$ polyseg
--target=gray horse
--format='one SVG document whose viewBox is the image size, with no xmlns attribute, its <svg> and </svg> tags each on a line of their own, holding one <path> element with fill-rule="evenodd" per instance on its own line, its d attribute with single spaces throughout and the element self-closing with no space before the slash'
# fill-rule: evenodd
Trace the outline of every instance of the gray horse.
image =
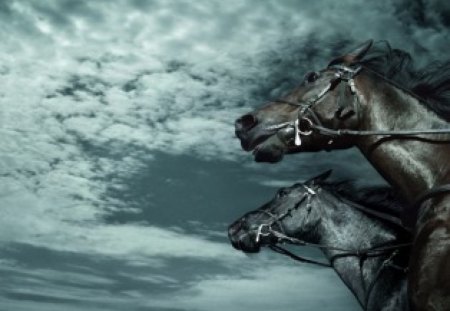
<svg viewBox="0 0 450 311">
<path fill-rule="evenodd" d="M 354 295 L 365 310 L 409 310 L 406 288 L 406 269 L 408 261 L 411 234 L 400 224 L 398 217 L 401 206 L 390 198 L 391 192 L 380 189 L 360 191 L 358 198 L 348 190 L 349 185 L 325 183 L 328 172 L 306 182 L 280 189 L 274 198 L 257 210 L 247 213 L 229 226 L 229 238 L 234 248 L 250 253 L 258 252 L 262 246 L 268 246 L 277 251 L 301 261 L 331 266 Z M 281 242 L 317 247 L 321 249 L 328 260 L 329 264 L 300 257 L 279 246 Z"/>
</svg>

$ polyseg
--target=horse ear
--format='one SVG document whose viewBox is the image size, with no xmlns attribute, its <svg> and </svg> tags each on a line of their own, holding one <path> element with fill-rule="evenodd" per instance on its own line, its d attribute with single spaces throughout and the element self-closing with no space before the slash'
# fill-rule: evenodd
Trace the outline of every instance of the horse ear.
<svg viewBox="0 0 450 311">
<path fill-rule="evenodd" d="M 332 171 L 331 169 L 330 169 L 312 178 L 311 178 L 305 182 L 305 184 L 312 185 L 314 185 L 324 181 L 331 175 Z"/>
<path fill-rule="evenodd" d="M 328 66 L 330 66 L 338 64 L 345 64 L 349 65 L 362 59 L 366 54 L 373 44 L 373 40 L 371 39 L 370 39 L 351 51 L 346 54 L 339 57 L 331 61 Z"/>
</svg>

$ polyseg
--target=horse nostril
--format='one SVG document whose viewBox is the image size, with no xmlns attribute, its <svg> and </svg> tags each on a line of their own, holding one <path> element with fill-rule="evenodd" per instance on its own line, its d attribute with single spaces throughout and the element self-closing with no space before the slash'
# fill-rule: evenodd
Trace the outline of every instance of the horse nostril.
<svg viewBox="0 0 450 311">
<path fill-rule="evenodd" d="M 240 224 L 235 222 L 234 224 L 233 222 L 233 224 L 229 226 L 228 231 L 228 236 L 230 240 L 232 240 L 236 234 L 236 232 L 238 232 L 240 228 Z"/>
<path fill-rule="evenodd" d="M 247 131 L 254 127 L 257 123 L 257 120 L 255 116 L 251 114 L 247 114 L 236 120 L 235 124 L 236 130 L 241 131 Z"/>
</svg>

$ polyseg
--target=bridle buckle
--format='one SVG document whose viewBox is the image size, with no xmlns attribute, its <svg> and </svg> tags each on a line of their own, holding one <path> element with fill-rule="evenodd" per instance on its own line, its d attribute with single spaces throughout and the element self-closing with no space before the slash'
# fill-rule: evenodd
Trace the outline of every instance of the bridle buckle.
<svg viewBox="0 0 450 311">
<path fill-rule="evenodd" d="M 305 117 L 300 117 L 302 118 L 297 118 L 294 122 L 294 128 L 295 134 L 294 132 L 295 137 L 294 142 L 296 146 L 300 146 L 301 144 L 301 135 L 306 136 L 308 136 L 312 134 L 313 123 L 309 118 Z M 302 129 L 300 121 L 303 121 L 307 123 L 306 129 Z"/>
</svg>

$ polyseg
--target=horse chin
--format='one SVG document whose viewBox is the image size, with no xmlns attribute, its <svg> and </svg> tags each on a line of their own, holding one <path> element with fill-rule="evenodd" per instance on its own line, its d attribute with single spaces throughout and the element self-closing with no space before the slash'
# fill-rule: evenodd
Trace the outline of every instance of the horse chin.
<svg viewBox="0 0 450 311">
<path fill-rule="evenodd" d="M 232 242 L 232 244 L 234 248 L 243 252 L 247 254 L 252 254 L 259 253 L 261 248 L 261 245 L 253 240 L 253 236 L 251 236 L 251 237 L 247 235 L 247 236 L 239 238 L 238 240 Z"/>
<path fill-rule="evenodd" d="M 281 161 L 283 157 L 286 152 L 286 146 L 275 134 L 257 146 L 255 148 L 253 152 L 254 158 L 256 162 L 262 162 L 275 163 Z"/>
<path fill-rule="evenodd" d="M 241 250 L 243 252 L 246 254 L 254 254 L 259 253 L 261 248 L 260 245 L 255 245 L 251 247 L 242 247 Z"/>
</svg>

